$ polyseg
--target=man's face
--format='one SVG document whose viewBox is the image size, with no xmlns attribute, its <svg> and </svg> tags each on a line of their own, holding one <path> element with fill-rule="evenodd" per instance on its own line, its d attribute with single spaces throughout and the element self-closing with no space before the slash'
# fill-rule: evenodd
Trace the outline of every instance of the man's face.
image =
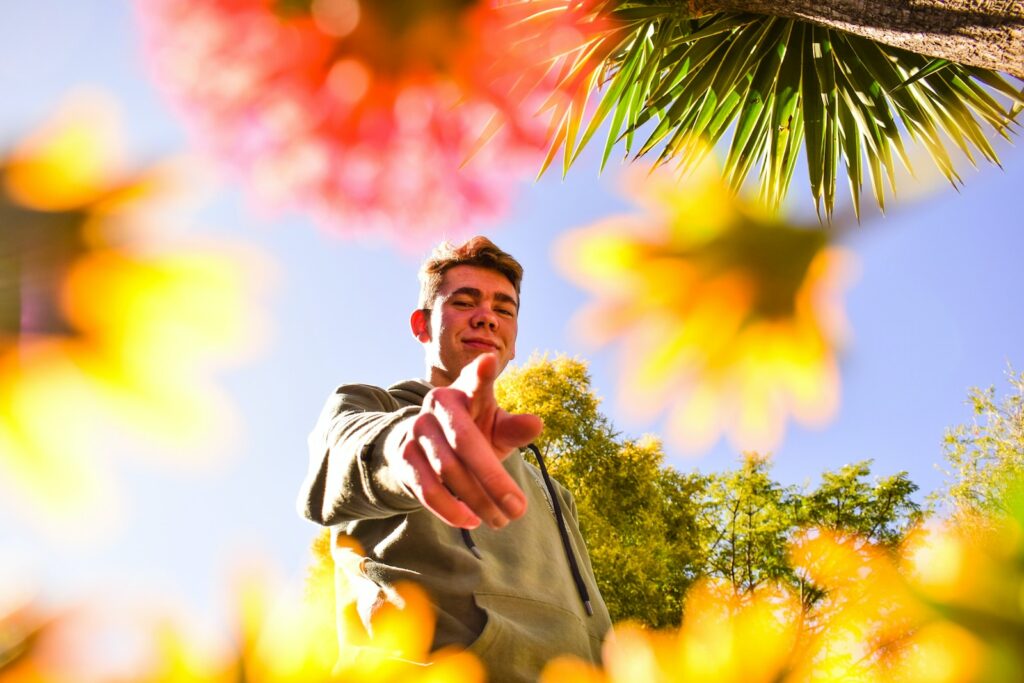
<svg viewBox="0 0 1024 683">
<path fill-rule="evenodd" d="M 510 281 L 497 271 L 469 265 L 460 265 L 450 269 L 445 273 L 442 285 L 431 306 L 429 317 L 421 311 L 414 312 L 411 321 L 414 334 L 425 345 L 430 382 L 436 386 L 447 386 L 455 380 L 465 366 L 482 353 L 493 352 L 498 356 L 500 371 L 515 355 L 515 343 L 517 335 L 518 299 Z"/>
</svg>

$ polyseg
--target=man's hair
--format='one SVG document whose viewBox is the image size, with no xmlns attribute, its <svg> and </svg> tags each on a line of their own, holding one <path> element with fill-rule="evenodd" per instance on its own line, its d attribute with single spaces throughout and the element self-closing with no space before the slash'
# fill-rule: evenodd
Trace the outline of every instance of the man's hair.
<svg viewBox="0 0 1024 683">
<path fill-rule="evenodd" d="M 436 247 L 429 258 L 422 264 L 419 274 L 420 286 L 419 309 L 429 309 L 441 287 L 446 272 L 455 266 L 466 265 L 484 268 L 498 272 L 507 278 L 513 286 L 518 298 L 523 272 L 522 266 L 514 257 L 503 251 L 487 238 L 477 235 L 458 246 L 446 241 Z"/>
</svg>

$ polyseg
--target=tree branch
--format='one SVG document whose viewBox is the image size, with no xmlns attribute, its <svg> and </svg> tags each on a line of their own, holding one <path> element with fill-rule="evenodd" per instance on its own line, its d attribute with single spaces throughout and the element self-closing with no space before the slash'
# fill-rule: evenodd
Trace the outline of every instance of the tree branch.
<svg viewBox="0 0 1024 683">
<path fill-rule="evenodd" d="M 684 0 L 677 0 L 688 9 L 693 7 L 695 16 L 721 12 L 761 14 L 801 20 L 850 33 L 916 53 L 948 59 L 953 62 L 1004 72 L 1024 79 L 1024 3 L 1019 0 L 831 0 L 825 3 L 814 0 Z"/>
</svg>

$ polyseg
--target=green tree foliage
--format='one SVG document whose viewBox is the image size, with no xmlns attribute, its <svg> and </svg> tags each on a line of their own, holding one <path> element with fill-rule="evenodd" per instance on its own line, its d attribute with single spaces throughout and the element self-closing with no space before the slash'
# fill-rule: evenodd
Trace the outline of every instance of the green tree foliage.
<svg viewBox="0 0 1024 683">
<path fill-rule="evenodd" d="M 693 568 L 698 565 L 695 495 L 704 485 L 699 475 L 682 475 L 664 466 L 661 443 L 650 437 L 634 440 L 621 438 L 599 409 L 600 402 L 593 390 L 585 363 L 565 357 L 534 356 L 526 365 L 505 371 L 495 390 L 500 404 L 512 412 L 531 412 L 545 420 L 545 430 L 537 442 L 552 475 L 573 492 L 580 526 L 588 545 L 600 589 L 614 620 L 632 619 L 658 628 L 678 624 L 684 592 L 694 578 Z"/>
<path fill-rule="evenodd" d="M 808 526 L 848 533 L 863 541 L 886 548 L 895 547 L 920 516 L 919 506 L 910 498 L 917 489 L 904 472 L 872 480 L 869 460 L 824 473 L 817 488 L 784 486 L 771 478 L 771 459 L 748 453 L 736 469 L 715 474 L 681 473 L 665 465 L 662 444 L 650 436 L 635 440 L 622 437 L 599 411 L 600 405 L 583 361 L 562 357 L 535 356 L 523 366 L 506 370 L 496 389 L 499 403 L 512 412 L 531 412 L 545 419 L 545 430 L 537 442 L 553 475 L 574 493 L 581 529 L 587 542 L 600 589 L 614 620 L 630 619 L 655 627 L 679 625 L 686 590 L 697 578 L 708 577 L 728 581 L 739 593 L 749 593 L 770 582 L 782 582 L 799 590 L 810 610 L 824 595 L 793 570 L 788 557 L 788 544 Z"/>
<path fill-rule="evenodd" d="M 922 518 L 920 506 L 910 498 L 919 487 L 908 479 L 906 471 L 869 482 L 871 461 L 862 461 L 844 466 L 837 471 L 824 472 L 818 488 L 801 497 L 797 520 L 799 526 L 813 526 L 854 535 L 863 541 L 893 550 L 901 543 L 909 529 Z"/>
<path fill-rule="evenodd" d="M 947 431 L 944 441 L 945 485 L 931 497 L 931 503 L 964 527 L 982 524 L 984 519 L 1008 514 L 1010 510 L 1009 494 L 1024 481 L 1024 373 L 1016 374 L 1012 370 L 1008 373 L 1011 392 L 998 401 L 994 388 L 971 390 L 968 401 L 975 418 L 970 424 L 959 425 Z"/>
<path fill-rule="evenodd" d="M 699 574 L 727 580 L 739 593 L 751 593 L 766 582 L 784 580 L 789 574 L 786 552 L 787 541 L 796 523 L 797 493 L 795 488 L 782 486 L 770 478 L 770 460 L 754 455 L 746 455 L 739 469 L 711 475 L 701 501 L 700 531 L 702 564 Z"/>
<path fill-rule="evenodd" d="M 697 574 L 727 581 L 739 594 L 748 594 L 767 584 L 780 582 L 789 585 L 801 596 L 805 608 L 811 610 L 825 595 L 790 564 L 788 546 L 799 534 L 816 529 L 847 534 L 860 542 L 891 550 L 897 546 L 921 517 L 920 506 L 911 498 L 918 488 L 903 471 L 888 477 L 871 479 L 870 461 L 857 462 L 823 474 L 817 488 L 783 486 L 771 478 L 771 459 L 755 454 L 747 454 L 737 469 L 711 475 L 700 506 L 699 524 L 703 565 L 697 569 Z"/>
</svg>

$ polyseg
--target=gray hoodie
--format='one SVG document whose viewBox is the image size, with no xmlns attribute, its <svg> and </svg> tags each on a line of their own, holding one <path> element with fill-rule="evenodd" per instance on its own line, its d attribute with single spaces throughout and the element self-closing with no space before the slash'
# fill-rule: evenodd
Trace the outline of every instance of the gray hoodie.
<svg viewBox="0 0 1024 683">
<path fill-rule="evenodd" d="M 525 461 L 521 450 L 505 459 L 504 466 L 527 496 L 527 514 L 498 531 L 481 526 L 471 533 L 481 557 L 473 555 L 460 530 L 448 526 L 419 504 L 391 475 L 382 458 L 383 443 L 393 425 L 417 413 L 430 385 L 413 379 L 384 389 L 366 385 L 343 385 L 330 397 L 309 439 L 310 467 L 298 501 L 303 516 L 319 524 L 332 527 L 332 539 L 344 533 L 358 540 L 366 555 L 354 562 L 336 560 L 336 572 L 345 573 L 344 580 L 357 588 L 359 613 L 366 624 L 376 607 L 395 598 L 394 585 L 408 579 L 427 589 L 438 613 L 432 649 L 450 645 L 465 646 L 482 660 L 493 683 L 535 681 L 546 662 L 559 654 L 568 654 L 599 663 L 601 642 L 611 625 L 607 609 L 598 591 L 570 492 L 555 481 L 554 488 L 566 521 L 568 536 L 593 607 L 593 615 L 587 615 L 575 584 L 546 487 L 538 469 Z"/>
</svg>

